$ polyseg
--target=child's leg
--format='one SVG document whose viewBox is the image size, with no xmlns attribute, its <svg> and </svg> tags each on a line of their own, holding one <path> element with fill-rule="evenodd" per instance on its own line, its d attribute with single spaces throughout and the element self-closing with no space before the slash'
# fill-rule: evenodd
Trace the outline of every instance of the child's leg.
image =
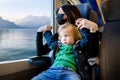
<svg viewBox="0 0 120 80">
<path fill-rule="evenodd" d="M 44 71 L 31 79 L 32 80 L 56 80 L 57 75 L 58 71 L 59 70 L 55 70 L 49 69 L 45 71 Z"/>
<path fill-rule="evenodd" d="M 81 80 L 80 74 L 79 76 L 76 72 L 69 69 L 66 69 L 61 71 L 61 77 L 60 75 L 61 80 Z"/>
</svg>

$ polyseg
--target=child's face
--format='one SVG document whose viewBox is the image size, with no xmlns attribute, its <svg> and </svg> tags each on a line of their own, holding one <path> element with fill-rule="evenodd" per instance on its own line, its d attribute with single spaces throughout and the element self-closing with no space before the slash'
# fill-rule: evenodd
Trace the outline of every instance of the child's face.
<svg viewBox="0 0 120 80">
<path fill-rule="evenodd" d="M 63 45 L 64 44 L 74 44 L 74 34 L 72 28 L 65 28 L 67 29 L 62 29 L 64 30 L 60 31 L 60 36 L 59 37 Z"/>
</svg>

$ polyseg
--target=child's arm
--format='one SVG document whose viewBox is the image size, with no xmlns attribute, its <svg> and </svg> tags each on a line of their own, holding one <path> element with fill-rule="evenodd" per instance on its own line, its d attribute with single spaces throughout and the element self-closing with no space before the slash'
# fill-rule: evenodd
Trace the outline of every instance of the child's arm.
<svg viewBox="0 0 120 80">
<path fill-rule="evenodd" d="M 76 20 L 76 23 L 78 30 L 79 28 L 82 36 L 82 40 L 79 41 L 79 46 L 81 46 L 82 53 L 87 53 L 89 56 L 88 63 L 91 65 L 98 64 L 98 58 L 97 58 L 99 51 L 99 39 L 98 34 L 97 30 L 98 32 L 98 28 L 97 24 L 89 20 L 81 18 L 80 18 Z"/>
<path fill-rule="evenodd" d="M 51 31 L 46 31 L 44 34 L 44 36 L 50 49 L 55 49 L 53 48 L 57 45 L 58 41 L 58 34 L 56 32 L 53 36 Z"/>
<path fill-rule="evenodd" d="M 37 32 L 42 32 L 49 31 L 53 28 L 51 27 L 53 26 L 47 25 L 44 26 L 39 28 Z"/>
<path fill-rule="evenodd" d="M 79 18 L 81 19 L 76 20 L 76 25 L 78 26 L 78 30 L 79 28 L 82 36 L 82 39 L 79 43 L 79 44 L 81 47 L 83 52 L 87 52 L 88 53 L 90 57 L 96 57 L 98 55 L 99 49 L 99 41 L 98 34 L 97 30 L 98 32 L 98 27 L 96 23 L 93 22 L 86 19 L 85 19 Z"/>
<path fill-rule="evenodd" d="M 38 31 L 39 32 L 44 32 L 44 36 L 48 45 L 49 48 L 52 49 L 57 45 L 58 39 L 58 34 L 57 33 L 53 35 L 51 31 L 52 27 L 53 26 L 47 25 L 44 26 L 39 28 Z"/>
</svg>

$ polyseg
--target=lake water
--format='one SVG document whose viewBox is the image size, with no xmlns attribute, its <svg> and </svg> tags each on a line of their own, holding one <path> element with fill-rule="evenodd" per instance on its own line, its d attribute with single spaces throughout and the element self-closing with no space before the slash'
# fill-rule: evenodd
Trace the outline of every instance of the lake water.
<svg viewBox="0 0 120 80">
<path fill-rule="evenodd" d="M 36 31 L 38 30 L 34 29 L 3 29 L 5 30 L 0 29 L 0 61 L 6 61 L 11 60 L 22 59 L 27 58 L 31 56 L 35 56 L 36 54 L 36 41 L 35 43 L 36 39 Z"/>
</svg>

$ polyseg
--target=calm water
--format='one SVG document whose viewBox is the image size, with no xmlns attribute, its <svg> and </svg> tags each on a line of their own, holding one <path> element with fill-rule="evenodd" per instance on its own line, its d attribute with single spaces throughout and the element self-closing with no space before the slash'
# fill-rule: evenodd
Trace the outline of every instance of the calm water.
<svg viewBox="0 0 120 80">
<path fill-rule="evenodd" d="M 9 29 L 7 30 L 0 30 L 0 61 L 4 61 L 11 60 L 28 58 L 28 57 L 36 55 L 36 44 L 35 46 L 36 42 L 35 43 L 36 35 L 36 30 L 34 29 Z"/>
</svg>

